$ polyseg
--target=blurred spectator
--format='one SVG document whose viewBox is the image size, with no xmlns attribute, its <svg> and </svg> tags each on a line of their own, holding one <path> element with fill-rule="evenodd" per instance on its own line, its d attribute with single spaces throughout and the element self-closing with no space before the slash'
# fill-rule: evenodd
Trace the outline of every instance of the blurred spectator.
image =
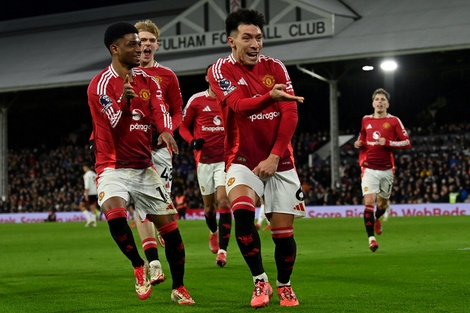
<svg viewBox="0 0 470 313">
<path fill-rule="evenodd" d="M 448 192 L 449 198 L 449 203 L 455 203 L 460 202 L 458 198 L 459 198 L 459 193 L 456 189 L 455 191 L 455 185 L 450 185 L 449 190 L 449 194 Z"/>
<path fill-rule="evenodd" d="M 50 211 L 48 215 L 47 219 L 43 220 L 46 222 L 56 222 L 57 219 L 56 212 L 55 208 L 52 207 L 50 210 Z"/>
<path fill-rule="evenodd" d="M 413 149 L 395 152 L 396 174 L 391 198 L 393 203 L 449 203 L 451 194 L 457 202 L 469 202 L 468 190 L 470 186 L 470 125 L 444 125 L 439 127 L 419 128 L 408 130 L 413 144 Z M 71 144 L 49 149 L 44 146 L 8 151 L 8 194 L 0 200 L 0 213 L 33 212 L 48 212 L 52 206 L 56 211 L 78 211 L 78 202 L 83 190 L 82 167 L 83 163 L 92 162 L 89 152 L 88 142 L 80 146 Z M 341 149 L 340 185 L 331 189 L 331 171 L 329 159 L 323 160 L 315 152 L 330 140 L 326 131 L 318 132 L 296 133 L 291 141 L 294 148 L 297 171 L 303 187 L 306 205 L 340 205 L 359 204 L 362 200 L 357 150 L 351 148 L 351 143 L 346 143 Z M 175 138 L 180 149 L 180 154 L 174 157 L 174 167 L 173 188 L 175 195 L 183 195 L 188 208 L 204 208 L 195 173 L 193 154 L 188 145 L 176 133 Z"/>
</svg>

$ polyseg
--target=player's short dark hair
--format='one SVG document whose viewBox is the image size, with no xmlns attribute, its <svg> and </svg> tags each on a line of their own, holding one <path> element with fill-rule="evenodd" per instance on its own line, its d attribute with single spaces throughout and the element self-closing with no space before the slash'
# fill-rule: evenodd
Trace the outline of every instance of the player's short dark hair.
<svg viewBox="0 0 470 313">
<path fill-rule="evenodd" d="M 111 25 L 106 29 L 104 37 L 104 43 L 105 45 L 108 49 L 109 51 L 111 45 L 115 43 L 118 39 L 122 38 L 127 34 L 131 33 L 135 33 L 138 34 L 138 32 L 137 28 L 133 25 L 129 23 L 125 22 L 118 22 Z"/>
<path fill-rule="evenodd" d="M 381 88 L 375 90 L 372 96 L 372 102 L 377 94 L 382 94 L 386 97 L 387 101 L 390 101 L 390 95 L 385 89 Z"/>
<path fill-rule="evenodd" d="M 233 12 L 228 15 L 225 21 L 225 25 L 227 36 L 230 36 L 231 32 L 238 30 L 238 26 L 241 24 L 258 26 L 263 31 L 263 26 L 267 24 L 264 16 L 261 12 L 254 10 L 243 8 L 241 8 Z"/>
</svg>

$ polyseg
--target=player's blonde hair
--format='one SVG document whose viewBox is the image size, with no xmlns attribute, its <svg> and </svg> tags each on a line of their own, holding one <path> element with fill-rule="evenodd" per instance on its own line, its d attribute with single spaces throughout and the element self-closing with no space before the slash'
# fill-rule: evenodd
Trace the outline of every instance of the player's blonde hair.
<svg viewBox="0 0 470 313">
<path fill-rule="evenodd" d="M 135 24 L 135 26 L 139 32 L 142 31 L 146 31 L 151 33 L 155 35 L 156 39 L 158 39 L 160 35 L 160 31 L 156 24 L 151 21 L 151 20 L 148 19 L 144 21 L 140 21 Z"/>
<path fill-rule="evenodd" d="M 385 96 L 388 102 L 389 100 L 390 102 L 390 95 L 385 89 L 381 88 L 375 90 L 372 96 L 372 101 L 374 101 L 374 99 L 377 94 L 381 94 L 385 95 Z"/>
</svg>

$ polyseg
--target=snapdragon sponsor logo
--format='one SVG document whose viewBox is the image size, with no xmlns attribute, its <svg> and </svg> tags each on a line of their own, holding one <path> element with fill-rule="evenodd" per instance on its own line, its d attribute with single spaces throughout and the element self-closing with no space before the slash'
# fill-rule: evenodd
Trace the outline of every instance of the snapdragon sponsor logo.
<svg viewBox="0 0 470 313">
<path fill-rule="evenodd" d="M 222 123 L 222 121 L 221 117 L 217 115 L 217 117 L 216 115 L 213 119 L 213 123 L 216 125 L 221 125 Z"/>
<path fill-rule="evenodd" d="M 130 127 L 130 131 L 137 130 L 142 130 L 146 132 L 149 131 L 151 126 L 148 124 L 144 124 L 134 123 L 136 124 L 131 124 Z"/>
<path fill-rule="evenodd" d="M 208 131 L 213 132 L 220 131 L 224 131 L 224 127 L 223 126 L 211 127 L 202 126 L 202 131 Z"/>
<path fill-rule="evenodd" d="M 275 118 L 280 116 L 280 112 L 276 112 L 262 113 L 262 112 L 260 113 L 251 115 L 251 116 L 247 117 L 253 122 L 256 120 L 264 120 L 264 119 L 268 120 L 272 120 Z"/>
</svg>

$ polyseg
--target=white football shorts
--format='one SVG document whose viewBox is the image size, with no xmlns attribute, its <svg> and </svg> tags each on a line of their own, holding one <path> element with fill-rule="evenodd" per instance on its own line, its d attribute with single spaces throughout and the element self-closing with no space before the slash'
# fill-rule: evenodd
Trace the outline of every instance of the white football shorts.
<svg viewBox="0 0 470 313">
<path fill-rule="evenodd" d="M 169 195 L 171 193 L 172 179 L 173 170 L 172 161 L 172 154 L 170 150 L 166 147 L 158 149 L 152 150 L 152 161 L 160 176 L 164 186 Z"/>
<path fill-rule="evenodd" d="M 210 195 L 216 192 L 217 187 L 225 185 L 225 176 L 226 178 L 224 167 L 225 169 L 225 162 L 218 162 L 216 163 L 198 163 L 197 172 L 197 176 L 198 182 L 202 195 Z"/>
<path fill-rule="evenodd" d="M 273 176 L 266 179 L 261 179 L 257 176 L 246 166 L 238 164 L 232 164 L 227 173 L 226 185 L 227 195 L 235 186 L 242 185 L 246 185 L 255 191 L 260 198 L 264 196 L 265 205 L 264 206 L 265 214 L 274 213 L 281 213 L 294 215 L 295 218 L 301 218 L 306 216 L 304 196 L 298 176 L 295 169 L 281 172 L 276 172 Z"/>
<path fill-rule="evenodd" d="M 389 199 L 391 194 L 394 178 L 393 171 L 392 169 L 386 170 L 377 170 L 363 167 L 362 170 L 362 175 L 361 186 L 363 195 L 370 194 L 377 194 L 381 197 L 385 199 Z"/>
<path fill-rule="evenodd" d="M 159 175 L 154 167 L 149 167 L 145 169 L 119 168 L 121 169 L 107 168 L 98 176 L 98 204 L 101 206 L 109 198 L 117 196 L 123 198 L 128 205 L 131 196 L 135 204 L 135 208 L 142 220 L 146 218 L 147 214 L 162 215 L 176 214 L 177 210 L 172 204 L 171 200 L 163 185 Z"/>
</svg>

